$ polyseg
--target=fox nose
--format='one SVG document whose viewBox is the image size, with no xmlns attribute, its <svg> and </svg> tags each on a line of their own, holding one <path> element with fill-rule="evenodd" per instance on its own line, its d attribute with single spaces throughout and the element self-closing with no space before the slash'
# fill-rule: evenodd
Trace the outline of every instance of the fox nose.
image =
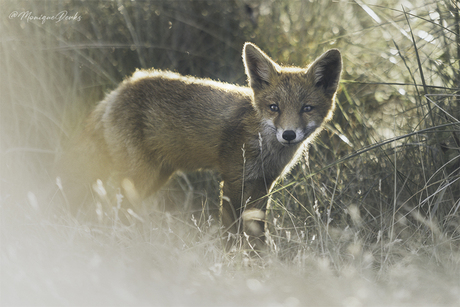
<svg viewBox="0 0 460 307">
<path fill-rule="evenodd" d="M 295 139 L 296 137 L 296 133 L 294 131 L 290 130 L 285 130 L 287 131 L 284 131 L 282 135 L 283 139 L 284 139 L 289 142 Z"/>
</svg>

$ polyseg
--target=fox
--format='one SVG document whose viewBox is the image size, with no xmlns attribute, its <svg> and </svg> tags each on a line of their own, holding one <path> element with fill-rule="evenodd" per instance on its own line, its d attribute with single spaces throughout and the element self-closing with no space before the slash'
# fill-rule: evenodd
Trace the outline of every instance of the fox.
<svg viewBox="0 0 460 307">
<path fill-rule="evenodd" d="M 85 143 L 83 152 L 92 153 L 89 174 L 89 181 L 114 179 L 130 195 L 142 200 L 156 192 L 167 183 L 174 173 L 210 169 L 220 174 L 220 218 L 223 229 L 230 235 L 246 233 L 252 245 L 261 248 L 265 245 L 265 219 L 268 197 L 275 183 L 297 162 L 307 146 L 322 129 L 323 124 L 331 120 L 335 106 L 335 98 L 342 69 L 341 51 L 334 49 L 328 50 L 306 68 L 283 66 L 279 65 L 253 43 L 247 42 L 243 48 L 242 57 L 248 85 L 240 86 L 214 80 L 181 75 L 175 72 L 152 69 L 137 70 L 101 101 L 89 116 L 84 133 Z"/>
</svg>

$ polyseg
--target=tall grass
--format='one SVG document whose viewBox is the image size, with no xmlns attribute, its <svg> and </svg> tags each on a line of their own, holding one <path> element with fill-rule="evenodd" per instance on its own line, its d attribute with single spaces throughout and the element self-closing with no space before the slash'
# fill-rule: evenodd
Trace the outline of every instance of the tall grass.
<svg viewBox="0 0 460 307">
<path fill-rule="evenodd" d="M 380 2 L 280 1 L 1 1 L 1 67 L 1 181 L 0 190 L 1 230 L 1 302 L 7 305 L 247 305 L 336 305 L 357 306 L 386 305 L 447 305 L 459 302 L 460 244 L 460 25 L 457 1 L 417 2 L 384 1 Z M 308 150 L 308 157 L 275 186 L 269 212 L 269 251 L 262 257 L 250 257 L 250 251 L 239 248 L 227 253 L 222 247 L 220 225 L 217 219 L 218 189 L 217 175 L 210 172 L 179 175 L 155 197 L 147 200 L 136 211 L 121 207 L 119 198 L 108 198 L 101 186 L 94 189 L 86 212 L 78 217 L 69 214 L 66 190 L 61 188 L 53 170 L 56 159 L 79 129 L 91 108 L 124 77 L 140 67 L 154 67 L 241 84 L 246 84 L 240 53 L 244 41 L 253 41 L 280 63 L 304 66 L 328 48 L 340 48 L 344 57 L 344 69 L 334 119 Z M 28 21 L 8 14 L 29 11 L 35 16 L 52 16 L 62 11 L 81 17 L 79 21 Z M 164 212 L 166 206 L 177 210 Z"/>
<path fill-rule="evenodd" d="M 292 175 L 288 188 L 281 187 L 275 198 L 272 227 L 275 231 L 274 245 L 291 246 L 294 241 L 302 252 L 313 253 L 331 260 L 335 268 L 339 270 L 352 259 L 377 270 L 382 273 L 404 259 L 411 259 L 413 255 L 424 255 L 439 265 L 459 265 L 451 262 L 452 256 L 458 254 L 460 197 L 459 192 L 460 167 L 459 134 L 459 59 L 455 58 L 458 53 L 458 7 L 451 3 L 440 3 L 413 8 L 416 13 L 403 6 L 390 9 L 384 6 L 369 6 L 357 1 L 358 5 L 374 20 L 374 25 L 355 32 L 349 32 L 341 38 L 352 40 L 357 34 L 369 41 L 366 46 L 352 45 L 353 54 L 344 53 L 353 68 L 345 68 L 345 80 L 342 84 L 342 91 L 337 100 L 338 110 L 335 122 L 328 129 L 328 136 L 311 145 L 309 162 Z M 365 79 L 348 73 L 362 68 L 361 63 L 365 58 L 371 52 L 375 57 L 372 62 L 364 63 L 368 67 Z M 366 35 L 362 34 L 368 30 L 382 34 L 375 43 Z M 278 248 L 279 252 L 298 256 L 285 248 Z M 355 62 L 354 54 L 360 54 L 359 61 Z M 391 38 L 382 42 L 382 36 Z"/>
</svg>

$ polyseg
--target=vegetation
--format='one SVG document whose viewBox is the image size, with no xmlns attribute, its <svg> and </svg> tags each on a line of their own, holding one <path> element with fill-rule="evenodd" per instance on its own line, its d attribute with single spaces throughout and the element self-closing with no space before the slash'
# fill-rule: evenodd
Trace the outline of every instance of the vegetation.
<svg viewBox="0 0 460 307">
<path fill-rule="evenodd" d="M 199 305 L 335 305 L 358 306 L 414 304 L 447 305 L 460 301 L 460 22 L 458 1 L 306 1 L 302 0 L 234 1 L 75 1 L 1 1 L 0 97 L 1 153 L 0 193 L 1 231 L 1 303 L 7 305 L 45 304 L 74 305 Z M 245 41 L 254 42 L 279 63 L 305 66 L 328 48 L 339 48 L 345 60 L 334 120 L 309 149 L 308 157 L 276 186 L 269 215 L 269 252 L 263 257 L 249 257 L 249 251 L 237 247 L 229 253 L 222 249 L 217 218 L 217 175 L 210 172 L 178 175 L 170 185 L 135 211 L 122 208 L 97 186 L 84 215 L 70 216 L 65 191 L 61 188 L 53 170 L 56 159 L 78 131 L 91 108 L 109 91 L 137 68 L 153 67 L 240 84 L 246 84 L 240 52 Z M 164 208 L 174 206 L 177 210 L 165 213 Z"/>
</svg>

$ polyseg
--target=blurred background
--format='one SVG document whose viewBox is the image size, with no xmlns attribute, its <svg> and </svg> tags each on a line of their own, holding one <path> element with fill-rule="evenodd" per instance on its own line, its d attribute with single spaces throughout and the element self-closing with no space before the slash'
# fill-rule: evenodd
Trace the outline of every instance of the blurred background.
<svg viewBox="0 0 460 307">
<path fill-rule="evenodd" d="M 236 258 L 219 248 L 216 215 L 218 203 L 218 176 L 212 172 L 180 174 L 154 199 L 146 201 L 143 213 L 128 213 L 131 225 L 118 225 L 111 215 L 113 203 L 103 208 L 96 192 L 90 211 L 99 218 L 90 223 L 67 215 L 65 193 L 56 181 L 55 163 L 71 140 L 82 128 L 86 117 L 94 106 L 124 78 L 139 68 L 167 69 L 190 75 L 246 85 L 241 53 L 244 41 L 254 42 L 279 64 L 306 66 L 327 49 L 341 49 L 344 63 L 335 116 L 298 166 L 275 187 L 269 219 L 271 256 L 288 266 L 295 263 L 303 268 L 326 267 L 335 274 L 348 276 L 349 268 L 373 281 L 396 281 L 411 288 L 387 302 L 415 302 L 414 293 L 432 294 L 433 302 L 451 302 L 460 297 L 458 282 L 460 230 L 460 22 L 458 1 L 357 0 L 353 1 L 274 0 L 36 1 L 16 1 L 2 0 L 0 23 L 0 138 L 0 200 L 2 236 L 2 290 L 5 302 L 38 302 L 89 303 L 72 295 L 70 284 L 65 296 L 58 292 L 61 273 L 44 273 L 36 268 L 45 265 L 71 274 L 80 267 L 80 280 L 86 280 L 88 271 L 115 261 L 119 270 L 135 277 L 137 269 L 125 269 L 140 254 L 144 255 L 138 270 L 147 262 L 152 273 L 140 280 L 151 282 L 161 275 L 152 263 L 164 263 L 165 258 L 176 259 L 187 272 L 196 264 L 219 271 L 221 267 L 240 268 L 249 260 L 244 250 Z M 428 270 L 440 287 L 426 292 L 429 282 L 421 284 L 392 273 L 412 262 L 423 263 L 411 276 L 418 276 L 430 265 L 443 269 L 439 276 Z M 126 289 L 126 304 L 144 302 L 123 284 L 123 276 L 99 273 L 90 280 L 115 279 L 118 288 Z M 369 307 L 372 295 L 361 297 L 355 291 L 339 285 L 336 304 L 351 296 Z M 162 203 L 173 203 L 179 213 L 156 212 Z M 62 259 L 78 253 L 80 261 L 70 270 Z M 123 255 L 120 263 L 100 250 L 115 250 Z M 17 297 L 26 288 L 34 299 L 22 301 Z M 251 291 L 258 288 L 257 283 L 241 277 Z M 171 274 L 193 285 L 196 278 Z M 155 246 L 136 249 L 132 257 L 130 246 Z M 139 297 L 149 299 L 146 289 Z M 316 298 L 313 290 L 308 299 Z M 39 257 L 32 261 L 30 253 Z"/>
</svg>

